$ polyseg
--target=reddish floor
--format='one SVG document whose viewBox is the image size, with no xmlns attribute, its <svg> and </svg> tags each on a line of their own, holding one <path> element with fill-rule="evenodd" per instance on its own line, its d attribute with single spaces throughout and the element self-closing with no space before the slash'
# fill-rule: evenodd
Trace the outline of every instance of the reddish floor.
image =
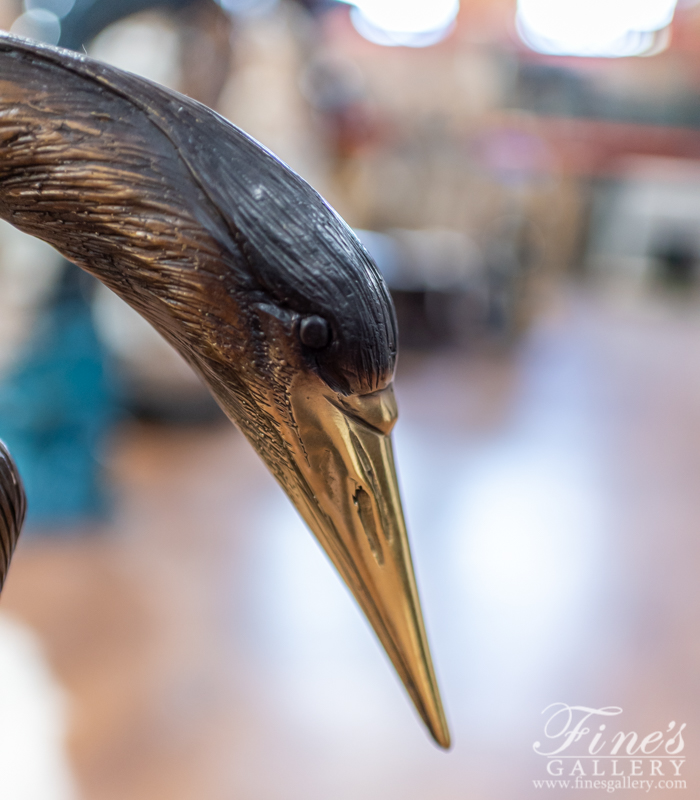
<svg viewBox="0 0 700 800">
<path fill-rule="evenodd" d="M 661 746 L 653 759 L 637 749 L 637 767 L 621 748 L 614 767 L 608 738 L 598 760 L 563 758 L 549 767 L 563 779 L 653 780 L 655 796 L 660 777 L 687 780 L 686 796 L 696 796 L 700 782 L 700 645 L 700 308 L 660 301 L 626 304 L 577 295 L 559 303 L 511 356 L 405 356 L 396 387 L 402 413 L 396 436 L 397 454 L 426 616 L 456 745 L 449 755 L 429 742 L 374 640 L 322 555 L 243 438 L 228 426 L 192 431 L 132 426 L 118 435 L 109 467 L 119 501 L 115 521 L 107 531 L 50 539 L 27 536 L 19 548 L 2 601 L 2 610 L 26 622 L 41 635 L 53 669 L 71 697 L 71 757 L 85 800 L 491 800 L 569 796 L 565 787 L 537 788 L 533 781 L 553 778 L 533 744 L 551 753 L 563 740 L 545 738 L 543 709 L 551 703 L 623 709 L 618 716 L 590 718 L 590 732 L 559 755 L 581 754 L 601 723 L 605 734 L 662 731 L 665 743 L 684 722 L 685 748 L 671 758 Z M 624 797 L 642 797 L 646 788 L 624 788 Z M 610 797 L 600 786 L 583 796 Z"/>
</svg>

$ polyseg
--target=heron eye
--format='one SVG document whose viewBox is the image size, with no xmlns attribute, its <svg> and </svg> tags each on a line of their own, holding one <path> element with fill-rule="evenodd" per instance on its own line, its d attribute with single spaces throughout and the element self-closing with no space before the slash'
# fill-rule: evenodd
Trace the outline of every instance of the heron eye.
<svg viewBox="0 0 700 800">
<path fill-rule="evenodd" d="M 299 333 L 301 341 L 305 346 L 315 349 L 320 349 L 326 346 L 330 342 L 331 334 L 330 327 L 328 323 L 324 318 L 317 315 L 312 315 L 302 319 L 300 324 Z"/>
</svg>

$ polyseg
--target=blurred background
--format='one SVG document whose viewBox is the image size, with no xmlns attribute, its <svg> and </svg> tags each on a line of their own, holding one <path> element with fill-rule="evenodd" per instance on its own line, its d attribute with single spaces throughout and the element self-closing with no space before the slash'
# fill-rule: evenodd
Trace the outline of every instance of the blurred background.
<svg viewBox="0 0 700 800">
<path fill-rule="evenodd" d="M 455 744 L 448 755 L 431 745 L 369 629 L 280 489 L 186 366 L 136 314 L 45 245 L 0 225 L 0 434 L 14 452 L 27 483 L 31 512 L 0 605 L 0 796 L 5 800 L 382 800 L 491 800 L 566 795 L 534 784 L 548 775 L 532 744 L 543 736 L 543 709 L 551 703 L 623 708 L 620 728 L 645 734 L 687 722 L 684 778 L 691 793 L 699 778 L 700 516 L 700 3 L 684 0 L 175 0 L 0 0 L 0 28 L 91 55 L 169 86 L 208 104 L 262 142 L 313 184 L 352 225 L 378 263 L 394 295 L 400 326 L 398 464 L 424 610 Z"/>
</svg>

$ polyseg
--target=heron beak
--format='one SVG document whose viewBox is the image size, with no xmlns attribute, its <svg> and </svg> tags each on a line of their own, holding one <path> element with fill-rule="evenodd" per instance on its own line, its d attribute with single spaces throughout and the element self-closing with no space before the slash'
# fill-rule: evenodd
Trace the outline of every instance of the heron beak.
<svg viewBox="0 0 700 800">
<path fill-rule="evenodd" d="M 333 393 L 316 376 L 305 373 L 291 384 L 289 397 L 295 425 L 287 440 L 293 452 L 296 465 L 303 478 L 298 492 L 291 491 L 292 500 L 340 573 L 367 617 L 405 686 L 417 710 L 436 742 L 446 749 L 450 744 L 450 737 L 432 664 L 417 591 L 395 469 L 390 432 L 398 415 L 392 386 L 371 394 L 347 397 Z"/>
</svg>

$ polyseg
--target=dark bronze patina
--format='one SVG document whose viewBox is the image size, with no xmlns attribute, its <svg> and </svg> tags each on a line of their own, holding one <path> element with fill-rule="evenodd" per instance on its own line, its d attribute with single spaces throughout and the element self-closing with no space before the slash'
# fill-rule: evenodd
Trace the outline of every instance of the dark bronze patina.
<svg viewBox="0 0 700 800">
<path fill-rule="evenodd" d="M 250 137 L 200 104 L 141 79 L 75 54 L 4 35 L 0 36 L 0 215 L 24 231 L 46 240 L 69 259 L 101 280 L 146 318 L 194 366 L 229 417 L 242 429 L 317 537 L 371 623 L 429 730 L 440 745 L 449 747 L 449 737 L 425 635 L 395 473 L 390 434 L 397 415 L 392 386 L 398 337 L 392 303 L 379 271 L 350 229 L 309 185 Z"/>
<path fill-rule="evenodd" d="M 2 589 L 12 555 L 18 539 L 24 520 L 26 509 L 26 499 L 22 483 L 15 464 L 4 443 L 0 439 L 0 590 Z"/>
</svg>

